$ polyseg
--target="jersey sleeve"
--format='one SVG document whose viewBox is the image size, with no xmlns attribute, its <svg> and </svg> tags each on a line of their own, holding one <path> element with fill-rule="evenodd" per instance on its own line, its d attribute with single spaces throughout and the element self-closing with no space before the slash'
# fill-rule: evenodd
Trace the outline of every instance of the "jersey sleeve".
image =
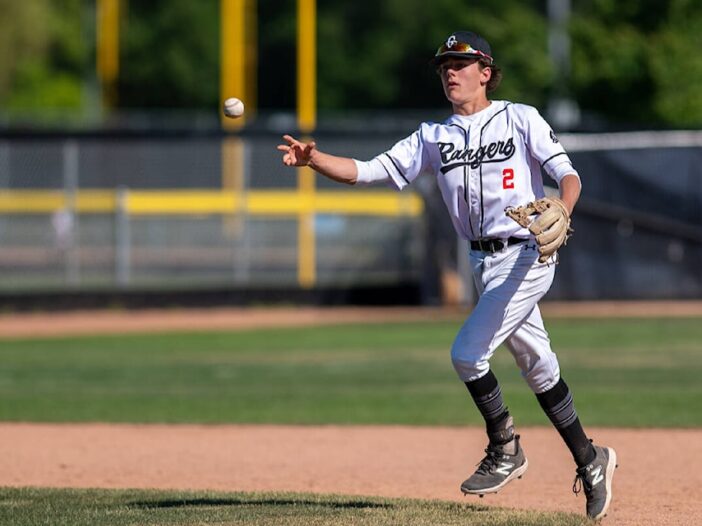
<svg viewBox="0 0 702 526">
<path fill-rule="evenodd" d="M 373 185 L 374 184 L 381 183 L 391 184 L 391 180 L 389 175 L 380 161 L 376 158 L 369 161 L 361 161 L 353 158 L 357 171 L 356 185 L 361 186 Z"/>
<path fill-rule="evenodd" d="M 417 131 L 397 143 L 387 151 L 377 156 L 369 162 L 374 166 L 376 171 L 382 170 L 386 175 L 388 179 L 397 189 L 401 190 L 410 184 L 429 166 L 429 154 L 423 140 L 422 127 Z M 376 174 L 374 179 L 378 180 L 380 174 Z"/>
<path fill-rule="evenodd" d="M 542 169 L 554 180 L 558 183 L 568 174 L 579 176 L 565 150 L 550 126 L 535 108 L 528 106 L 521 106 L 524 113 L 523 124 L 526 144 L 533 158 L 538 161 Z"/>
</svg>

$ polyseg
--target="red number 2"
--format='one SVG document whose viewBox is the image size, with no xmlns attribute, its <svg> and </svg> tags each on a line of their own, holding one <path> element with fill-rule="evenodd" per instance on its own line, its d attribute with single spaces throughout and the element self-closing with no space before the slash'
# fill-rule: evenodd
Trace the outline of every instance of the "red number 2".
<svg viewBox="0 0 702 526">
<path fill-rule="evenodd" d="M 503 169 L 503 189 L 514 189 L 514 170 L 510 168 Z"/>
</svg>

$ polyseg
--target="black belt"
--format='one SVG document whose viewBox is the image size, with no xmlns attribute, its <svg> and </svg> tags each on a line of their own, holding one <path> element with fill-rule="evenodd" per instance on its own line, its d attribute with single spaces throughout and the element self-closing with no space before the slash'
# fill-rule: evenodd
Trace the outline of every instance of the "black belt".
<svg viewBox="0 0 702 526">
<path fill-rule="evenodd" d="M 470 242 L 470 246 L 472 250 L 494 253 L 502 250 L 505 246 L 505 241 L 497 238 L 491 239 L 484 239 Z M 509 246 L 528 241 L 528 239 L 515 237 L 511 237 L 506 240 L 506 245 Z"/>
</svg>

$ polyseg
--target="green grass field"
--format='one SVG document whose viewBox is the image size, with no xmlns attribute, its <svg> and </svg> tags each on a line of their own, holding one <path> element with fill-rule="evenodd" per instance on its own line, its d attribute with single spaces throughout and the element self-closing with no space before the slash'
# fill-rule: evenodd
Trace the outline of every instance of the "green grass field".
<svg viewBox="0 0 702 526">
<path fill-rule="evenodd" d="M 354 423 L 446 425 L 482 424 L 478 413 L 453 370 L 448 351 L 460 323 L 428 322 L 405 324 L 378 324 L 220 332 L 124 335 L 0 341 L 0 420 L 58 422 L 83 421 L 131 422 L 268 423 Z M 702 322 L 698 319 L 558 320 L 547 321 L 554 347 L 560 358 L 563 376 L 575 394 L 576 407 L 587 426 L 702 426 Z M 493 369 L 501 382 L 507 405 L 521 424 L 549 424 L 506 349 L 500 348 L 493 359 Z"/>
<path fill-rule="evenodd" d="M 450 502 L 272 493 L 261 494 L 188 492 L 40 489 L 16 488 L 0 488 L 0 523 L 16 526 L 89 526 L 102 525 L 119 526 L 244 525 L 310 526 L 315 525 L 407 526 L 440 525 L 483 526 L 584 526 L 592 524 L 583 517 L 572 514 L 506 510 Z"/>
<path fill-rule="evenodd" d="M 274 423 L 342 423 L 483 425 L 477 411 L 452 368 L 448 351 L 460 323 L 428 322 L 420 323 L 218 332 L 126 335 L 0 341 L 0 420 L 55 422 L 88 421 L 125 422 Z M 582 526 L 589 523 L 582 515 L 524 512 L 448 502 L 314 495 L 21 488 L 0 488 L 0 524 L 29 525 L 173 526 L 214 524 L 306 526 L 311 525 L 423 525 Z M 575 393 L 578 411 L 587 426 L 702 426 L 702 323 L 695 319 L 597 320 L 555 320 L 548 323 L 554 348 L 559 354 L 564 376 Z M 549 424 L 506 349 L 501 348 L 493 358 L 493 367 L 503 386 L 506 402 L 520 424 Z"/>
</svg>

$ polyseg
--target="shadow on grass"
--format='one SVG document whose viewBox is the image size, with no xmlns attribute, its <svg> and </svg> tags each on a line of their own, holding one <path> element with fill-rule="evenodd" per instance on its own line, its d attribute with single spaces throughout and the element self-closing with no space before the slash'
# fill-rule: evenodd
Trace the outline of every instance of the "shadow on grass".
<svg viewBox="0 0 702 526">
<path fill-rule="evenodd" d="M 200 507 L 237 506 L 316 506 L 337 509 L 355 509 L 368 508 L 389 509 L 397 507 L 390 503 L 381 503 L 363 500 L 343 502 L 325 501 L 320 501 L 309 499 L 294 499 L 272 498 L 255 499 L 245 498 L 238 499 L 234 498 L 197 498 L 193 499 L 172 499 L 153 501 L 140 501 L 129 503 L 129 506 L 145 509 Z"/>
</svg>

